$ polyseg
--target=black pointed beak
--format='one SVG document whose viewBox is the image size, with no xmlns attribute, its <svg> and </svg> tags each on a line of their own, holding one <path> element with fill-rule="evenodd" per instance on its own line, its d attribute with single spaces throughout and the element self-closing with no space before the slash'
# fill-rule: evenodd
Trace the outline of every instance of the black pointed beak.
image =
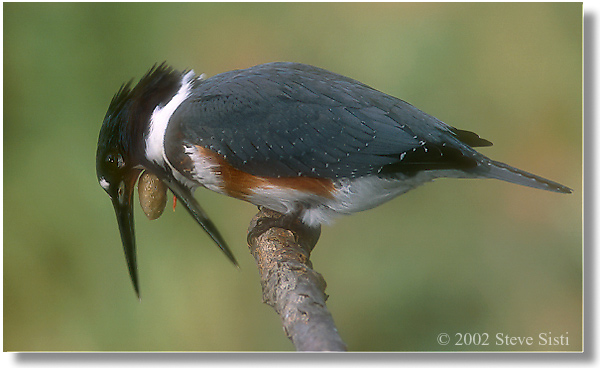
<svg viewBox="0 0 600 368">
<path fill-rule="evenodd" d="M 140 296 L 137 269 L 134 222 L 133 213 L 133 192 L 139 172 L 137 170 L 126 177 L 119 185 L 117 194 L 111 197 L 115 211 L 122 241 L 127 264 L 130 277 L 139 300 Z"/>
<path fill-rule="evenodd" d="M 191 190 L 173 178 L 164 178 L 163 180 L 179 201 L 181 201 L 192 216 L 196 221 L 205 231 L 225 254 L 235 266 L 239 267 L 239 266 L 233 254 L 222 236 L 215 225 L 200 206 L 193 196 Z"/>
</svg>

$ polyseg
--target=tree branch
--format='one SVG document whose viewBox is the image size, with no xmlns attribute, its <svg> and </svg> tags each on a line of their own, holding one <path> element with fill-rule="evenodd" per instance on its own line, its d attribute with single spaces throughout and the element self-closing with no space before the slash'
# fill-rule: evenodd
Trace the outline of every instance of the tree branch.
<svg viewBox="0 0 600 368">
<path fill-rule="evenodd" d="M 262 207 L 259 213 L 252 219 L 248 231 L 248 242 L 250 250 L 256 260 L 260 275 L 264 302 L 274 308 L 281 318 L 284 330 L 298 351 L 346 351 L 346 346 L 340 337 L 325 303 L 327 297 L 325 293 L 326 283 L 322 276 L 312 269 L 312 265 L 309 259 L 310 253 L 316 244 L 320 235 L 320 228 L 310 228 L 300 222 Z"/>
</svg>

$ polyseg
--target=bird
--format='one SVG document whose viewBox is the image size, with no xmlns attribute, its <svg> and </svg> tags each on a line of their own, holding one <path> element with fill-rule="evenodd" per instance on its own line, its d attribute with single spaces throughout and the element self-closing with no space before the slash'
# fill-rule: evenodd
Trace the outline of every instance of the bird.
<svg viewBox="0 0 600 368">
<path fill-rule="evenodd" d="M 313 227 L 331 223 L 337 217 L 371 209 L 436 178 L 491 178 L 552 192 L 571 193 L 572 188 L 491 159 L 476 151 L 476 147 L 492 146 L 491 142 L 470 131 L 455 128 L 403 101 L 351 78 L 318 67 L 292 62 L 274 62 L 222 73 L 208 78 L 191 70 L 178 71 L 164 62 L 155 64 L 133 87 L 133 80 L 123 84 L 111 101 L 100 130 L 96 159 L 97 178 L 101 187 L 108 193 L 114 207 L 130 278 L 139 299 L 139 293 L 133 213 L 134 188 L 137 180 L 146 176 L 154 181 L 148 186 L 139 185 L 142 206 L 150 219 L 161 215 L 153 210 L 164 206 L 164 194 L 168 188 L 231 261 L 237 263 L 224 238 L 193 196 L 195 189 L 201 187 L 275 211 Z"/>
</svg>

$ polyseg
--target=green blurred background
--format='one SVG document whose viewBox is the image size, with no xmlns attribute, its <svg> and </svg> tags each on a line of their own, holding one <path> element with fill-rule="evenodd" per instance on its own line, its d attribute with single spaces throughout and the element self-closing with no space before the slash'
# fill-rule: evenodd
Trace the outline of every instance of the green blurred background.
<svg viewBox="0 0 600 368">
<path fill-rule="evenodd" d="M 401 98 L 456 127 L 475 131 L 496 144 L 481 150 L 484 154 L 568 185 L 576 191 L 570 195 L 561 195 L 496 181 L 438 180 L 376 209 L 339 220 L 325 229 L 311 260 L 328 282 L 328 306 L 350 351 L 505 350 L 582 350 L 582 4 L 517 4 L 96 4 L 4 3 L 4 351 L 81 351 L 131 350 L 150 351 L 293 351 L 273 310 L 262 303 L 258 274 L 245 242 L 246 228 L 256 209 L 252 205 L 200 189 L 196 196 L 227 238 L 242 267 L 237 271 L 181 207 L 156 221 L 147 221 L 136 204 L 138 258 L 143 301 L 138 302 L 128 277 L 112 205 L 95 178 L 96 139 L 110 99 L 124 81 L 142 76 L 154 63 L 166 60 L 178 69 L 191 68 L 209 75 L 272 61 L 295 61 L 316 65 L 354 78 Z M 437 334 L 473 333 L 490 333 L 489 347 L 438 345 Z M 536 345 L 528 348 L 496 346 L 495 333 L 535 337 Z M 538 346 L 538 333 L 568 336 L 569 346 Z"/>
</svg>

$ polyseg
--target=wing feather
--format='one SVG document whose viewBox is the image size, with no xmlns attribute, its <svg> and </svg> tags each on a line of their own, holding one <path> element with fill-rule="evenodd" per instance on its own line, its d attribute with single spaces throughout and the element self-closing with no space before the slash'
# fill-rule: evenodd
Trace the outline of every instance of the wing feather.
<svg viewBox="0 0 600 368">
<path fill-rule="evenodd" d="M 169 132 L 183 136 L 184 144 L 204 146 L 222 155 L 234 167 L 254 175 L 274 177 L 289 177 L 302 176 L 326 178 L 355 177 L 381 173 L 387 174 L 396 172 L 461 167 L 477 153 L 459 139 L 463 137 L 469 142 L 484 145 L 488 143 L 475 134 L 453 128 L 407 103 L 378 91 L 359 82 L 318 68 L 292 63 L 270 63 L 247 69 L 224 73 L 198 82 L 193 91 L 195 98 L 185 101 L 172 116 Z"/>
</svg>

